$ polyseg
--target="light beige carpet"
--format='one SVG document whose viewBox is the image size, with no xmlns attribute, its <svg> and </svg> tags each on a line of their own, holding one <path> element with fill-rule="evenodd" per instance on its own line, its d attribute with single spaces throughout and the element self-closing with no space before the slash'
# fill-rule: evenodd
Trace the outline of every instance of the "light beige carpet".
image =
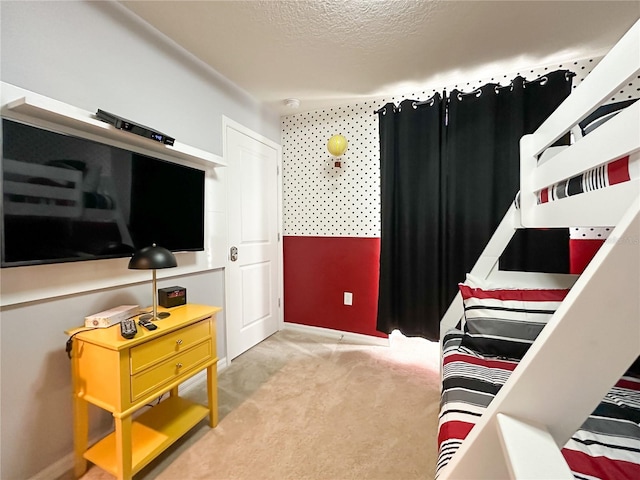
<svg viewBox="0 0 640 480">
<path fill-rule="evenodd" d="M 437 419 L 439 404 L 438 344 L 392 334 L 389 347 L 357 344 L 334 338 L 285 330 L 274 335 L 234 360 L 219 376 L 219 425 L 212 430 L 203 422 L 135 477 L 135 479 L 237 479 L 241 480 L 270 479 L 354 480 L 375 479 L 433 479 L 436 456 Z M 93 465 L 82 479 L 89 480 L 113 478 Z M 184 395 L 205 402 L 206 396 L 204 390 L 192 389 Z"/>
</svg>

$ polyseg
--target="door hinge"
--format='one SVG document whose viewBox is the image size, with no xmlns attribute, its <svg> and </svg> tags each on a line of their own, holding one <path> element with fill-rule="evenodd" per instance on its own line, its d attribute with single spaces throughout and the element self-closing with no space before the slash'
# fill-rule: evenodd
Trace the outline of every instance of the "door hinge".
<svg viewBox="0 0 640 480">
<path fill-rule="evenodd" d="M 281 307 L 281 300 L 279 297 L 278 302 L 278 307 Z"/>
<path fill-rule="evenodd" d="M 277 237 L 277 241 L 280 242 L 281 240 L 281 235 L 278 231 Z"/>
<path fill-rule="evenodd" d="M 280 173 L 280 169 L 279 165 L 276 165 L 277 175 L 281 174 Z"/>
</svg>

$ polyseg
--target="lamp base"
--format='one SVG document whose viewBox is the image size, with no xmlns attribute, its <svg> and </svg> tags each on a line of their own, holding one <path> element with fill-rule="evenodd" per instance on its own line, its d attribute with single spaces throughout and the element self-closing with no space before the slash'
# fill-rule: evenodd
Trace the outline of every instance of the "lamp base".
<svg viewBox="0 0 640 480">
<path fill-rule="evenodd" d="M 154 318 L 153 314 L 152 313 L 148 313 L 144 314 L 139 317 L 139 320 L 159 320 L 164 319 L 172 315 L 168 312 L 158 312 L 156 317 Z"/>
</svg>

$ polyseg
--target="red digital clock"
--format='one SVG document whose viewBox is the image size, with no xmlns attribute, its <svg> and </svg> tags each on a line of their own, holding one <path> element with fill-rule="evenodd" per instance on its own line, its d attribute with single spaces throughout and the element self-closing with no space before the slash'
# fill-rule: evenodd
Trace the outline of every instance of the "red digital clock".
<svg viewBox="0 0 640 480">
<path fill-rule="evenodd" d="M 158 304 L 166 308 L 169 308 L 177 306 L 186 304 L 186 288 L 178 286 L 172 286 L 174 287 L 169 287 L 158 289 Z"/>
</svg>

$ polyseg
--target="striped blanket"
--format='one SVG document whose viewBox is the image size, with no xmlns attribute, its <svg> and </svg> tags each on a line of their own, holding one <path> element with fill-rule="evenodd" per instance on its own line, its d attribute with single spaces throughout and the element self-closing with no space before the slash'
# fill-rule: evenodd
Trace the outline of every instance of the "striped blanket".
<svg viewBox="0 0 640 480">
<path fill-rule="evenodd" d="M 562 452 L 575 478 L 583 480 L 602 479 L 640 479 L 640 377 L 623 376 L 609 392 L 600 404 L 563 448 Z M 450 460 L 481 415 L 517 365 L 517 360 L 484 355 L 461 345 L 467 333 L 452 328 L 445 337 L 443 344 L 443 388 L 438 436 L 439 452 L 436 474 L 436 478 L 442 473 L 442 469 Z"/>
</svg>

